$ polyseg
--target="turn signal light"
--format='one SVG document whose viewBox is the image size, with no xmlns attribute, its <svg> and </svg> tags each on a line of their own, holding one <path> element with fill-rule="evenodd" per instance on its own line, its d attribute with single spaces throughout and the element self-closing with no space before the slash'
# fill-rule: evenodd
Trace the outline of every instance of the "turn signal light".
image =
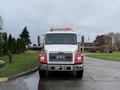
<svg viewBox="0 0 120 90">
<path fill-rule="evenodd" d="M 47 55 L 45 51 L 41 51 L 39 55 L 39 60 L 40 64 L 47 64 Z"/>
<path fill-rule="evenodd" d="M 75 59 L 74 63 L 77 64 L 83 64 L 83 56 L 80 51 L 77 51 L 75 55 Z"/>
</svg>

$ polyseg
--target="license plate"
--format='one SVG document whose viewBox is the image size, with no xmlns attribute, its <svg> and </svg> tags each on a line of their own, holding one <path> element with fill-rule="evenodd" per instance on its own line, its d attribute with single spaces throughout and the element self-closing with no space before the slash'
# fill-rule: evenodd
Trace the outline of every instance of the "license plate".
<svg viewBox="0 0 120 90">
<path fill-rule="evenodd" d="M 57 66 L 55 68 L 56 70 L 60 70 L 58 69 L 61 67 Z"/>
</svg>

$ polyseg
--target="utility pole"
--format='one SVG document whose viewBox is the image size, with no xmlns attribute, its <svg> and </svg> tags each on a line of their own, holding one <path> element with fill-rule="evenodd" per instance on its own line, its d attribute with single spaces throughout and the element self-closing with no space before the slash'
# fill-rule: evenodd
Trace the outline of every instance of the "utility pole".
<svg viewBox="0 0 120 90">
<path fill-rule="evenodd" d="M 40 39 L 41 41 L 39 34 L 38 36 L 38 46 L 42 45 L 41 44 L 41 42 Z"/>
<path fill-rule="evenodd" d="M 82 46 L 81 44 L 82 48 L 82 52 L 84 52 L 84 47 L 85 49 L 84 42 L 84 36 L 82 36 L 81 38 L 81 42 Z"/>
</svg>

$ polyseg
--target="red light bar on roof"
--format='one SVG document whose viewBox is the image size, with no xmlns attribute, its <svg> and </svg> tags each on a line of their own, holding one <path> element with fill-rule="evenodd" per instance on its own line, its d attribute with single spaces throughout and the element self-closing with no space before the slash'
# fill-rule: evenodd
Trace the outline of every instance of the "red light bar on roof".
<svg viewBox="0 0 120 90">
<path fill-rule="evenodd" d="M 72 31 L 72 28 L 69 28 L 59 29 L 58 28 L 54 29 L 56 28 L 52 29 L 54 28 L 50 29 L 50 31 Z"/>
<path fill-rule="evenodd" d="M 65 28 L 64 30 L 72 31 L 72 28 Z"/>
</svg>

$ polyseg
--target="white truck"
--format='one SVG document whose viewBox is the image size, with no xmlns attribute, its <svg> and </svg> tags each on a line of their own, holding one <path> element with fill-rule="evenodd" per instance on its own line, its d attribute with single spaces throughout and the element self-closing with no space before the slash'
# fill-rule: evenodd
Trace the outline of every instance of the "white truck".
<svg viewBox="0 0 120 90">
<path fill-rule="evenodd" d="M 38 60 L 40 64 L 39 73 L 41 77 L 45 77 L 47 73 L 47 72 L 52 71 L 67 71 L 74 72 L 75 76 L 79 78 L 82 78 L 83 74 L 83 58 L 84 60 L 83 55 L 81 52 L 82 51 L 78 49 L 77 34 L 70 28 L 66 28 L 64 29 L 52 29 L 48 32 L 45 35 L 44 49 L 40 52 L 39 56 L 39 60 Z"/>
</svg>

